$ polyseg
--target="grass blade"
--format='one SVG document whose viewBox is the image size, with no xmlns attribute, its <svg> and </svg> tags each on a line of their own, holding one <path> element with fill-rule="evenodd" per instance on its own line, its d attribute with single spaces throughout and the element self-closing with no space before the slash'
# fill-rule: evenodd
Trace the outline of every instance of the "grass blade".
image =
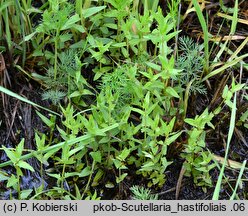
<svg viewBox="0 0 248 216">
<path fill-rule="evenodd" d="M 56 115 L 60 116 L 61 115 L 51 110 L 41 106 L 21 96 L 7 89 L 2 86 L 0 86 L 0 92 L 2 92 L 8 95 L 24 102 L 29 104 L 33 106 L 47 111 Z"/>
<path fill-rule="evenodd" d="M 242 167 L 241 167 L 237 182 L 235 188 L 231 197 L 230 200 L 234 200 L 235 195 L 236 197 L 236 192 L 241 181 L 241 178 L 245 169 L 246 163 L 248 161 L 244 160 L 246 161 L 243 161 Z"/>
<path fill-rule="evenodd" d="M 234 94 L 234 98 L 233 103 L 231 115 L 230 124 L 228 135 L 227 142 L 226 150 L 225 154 L 225 158 L 222 166 L 221 171 L 218 178 L 214 192 L 212 200 L 217 200 L 219 199 L 219 195 L 221 187 L 222 180 L 224 173 L 225 168 L 227 161 L 228 153 L 232 136 L 234 131 L 235 124 L 236 110 L 236 91 Z"/>
<path fill-rule="evenodd" d="M 238 0 L 235 1 L 234 11 L 232 19 L 232 22 L 230 34 L 233 35 L 235 33 L 238 21 Z"/>
<path fill-rule="evenodd" d="M 202 12 L 199 4 L 197 0 L 193 0 L 193 3 L 199 20 L 203 31 L 204 39 L 204 52 L 205 60 L 205 64 L 204 68 L 206 72 L 207 71 L 209 70 L 209 37 L 208 28 Z"/>
<path fill-rule="evenodd" d="M 236 58 L 233 60 L 229 62 L 228 62 L 221 67 L 213 71 L 207 75 L 202 79 L 202 83 L 203 82 L 211 77 L 216 75 L 222 72 L 226 69 L 230 67 L 235 65 L 241 61 L 245 58 L 248 57 L 248 54 L 245 54 L 241 56 Z"/>
</svg>

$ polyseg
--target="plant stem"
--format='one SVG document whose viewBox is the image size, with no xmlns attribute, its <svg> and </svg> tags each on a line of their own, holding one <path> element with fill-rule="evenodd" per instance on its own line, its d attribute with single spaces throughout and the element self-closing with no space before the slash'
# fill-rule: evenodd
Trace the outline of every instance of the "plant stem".
<svg viewBox="0 0 248 216">
<path fill-rule="evenodd" d="M 66 165 L 67 164 L 63 163 L 63 168 L 61 178 L 62 179 L 61 184 L 61 188 L 63 188 L 64 178 L 65 171 Z"/>
<path fill-rule="evenodd" d="M 18 170 L 17 172 L 17 178 L 18 180 L 17 185 L 18 199 L 19 201 L 21 199 L 21 195 L 20 182 L 20 175 L 18 174 Z M 17 170 L 17 169 L 16 168 L 16 170 Z"/>
<path fill-rule="evenodd" d="M 55 54 L 54 59 L 55 57 L 54 64 L 54 80 L 58 79 L 57 78 L 57 65 L 58 51 L 58 41 L 59 31 L 57 31 L 55 39 Z"/>
<path fill-rule="evenodd" d="M 92 177 L 95 165 L 95 160 L 93 160 L 92 168 L 91 171 L 87 184 L 83 193 L 81 197 L 81 201 L 82 200 L 84 196 L 87 191 Z"/>
</svg>

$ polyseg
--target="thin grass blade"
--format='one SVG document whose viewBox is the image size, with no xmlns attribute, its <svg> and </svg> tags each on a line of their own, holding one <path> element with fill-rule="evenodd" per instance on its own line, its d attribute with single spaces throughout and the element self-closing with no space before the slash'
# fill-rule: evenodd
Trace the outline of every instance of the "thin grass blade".
<svg viewBox="0 0 248 216">
<path fill-rule="evenodd" d="M 236 91 L 234 94 L 234 98 L 233 103 L 231 115 L 230 124 L 228 135 L 227 142 L 226 150 L 225 154 L 225 158 L 222 166 L 221 171 L 218 178 L 214 192 L 212 199 L 213 200 L 218 200 L 221 188 L 222 179 L 224 174 L 225 167 L 227 162 L 228 155 L 231 139 L 234 132 L 235 123 L 236 113 Z"/>
</svg>

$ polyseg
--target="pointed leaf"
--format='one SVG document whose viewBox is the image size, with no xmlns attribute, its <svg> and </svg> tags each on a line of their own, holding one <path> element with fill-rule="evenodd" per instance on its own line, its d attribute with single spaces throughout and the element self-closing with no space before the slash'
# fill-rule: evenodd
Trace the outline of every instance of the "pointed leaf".
<svg viewBox="0 0 248 216">
<path fill-rule="evenodd" d="M 22 139 L 20 143 L 17 145 L 15 153 L 16 157 L 19 157 L 17 158 L 21 157 L 24 147 L 24 139 Z"/>
<path fill-rule="evenodd" d="M 70 18 L 62 27 L 61 30 L 65 30 L 71 28 L 73 24 L 81 20 L 80 19 L 80 18 L 78 14 L 76 14 L 71 17 Z"/>
<path fill-rule="evenodd" d="M 45 116 L 40 113 L 41 112 L 36 111 L 36 113 L 46 125 L 50 128 L 52 128 L 54 126 L 54 122 L 53 122 Z"/>
<path fill-rule="evenodd" d="M 3 145 L 3 149 L 4 151 L 10 159 L 13 164 L 15 164 L 18 160 L 18 159 L 13 151 L 9 149 L 4 146 Z"/>
<path fill-rule="evenodd" d="M 175 141 L 182 133 L 184 131 L 180 131 L 182 132 L 179 132 L 171 136 L 165 140 L 165 144 L 168 145 Z"/>
<path fill-rule="evenodd" d="M 79 172 L 79 177 L 85 177 L 90 175 L 91 174 L 91 170 L 88 166 L 84 168 L 81 172 L 80 174 Z"/>
<path fill-rule="evenodd" d="M 1 173 L 0 174 L 0 182 L 10 179 L 9 178 L 6 173 L 6 175 L 5 175 Z"/>
<path fill-rule="evenodd" d="M 21 200 L 27 199 L 30 194 L 32 193 L 33 189 L 28 189 L 26 190 L 22 190 L 21 193 L 21 198 L 20 196 Z"/>
<path fill-rule="evenodd" d="M 80 25 L 76 24 L 75 24 L 71 27 L 77 30 L 82 33 L 85 33 L 86 31 L 84 27 Z"/>
<path fill-rule="evenodd" d="M 27 163 L 27 162 L 20 160 L 19 162 L 18 160 L 17 166 L 20 166 L 18 167 L 23 168 L 29 170 L 33 172 L 35 171 L 32 166 Z"/>
<path fill-rule="evenodd" d="M 98 7 L 93 7 L 83 10 L 82 11 L 83 17 L 86 18 L 87 18 L 97 13 L 107 7 L 105 6 L 100 6 Z"/>
<path fill-rule="evenodd" d="M 90 154 L 94 161 L 99 162 L 100 164 L 101 160 L 102 156 L 101 157 L 101 152 L 99 151 L 95 152 L 91 152 Z"/>
<path fill-rule="evenodd" d="M 180 97 L 176 91 L 175 92 L 174 88 L 170 87 L 168 87 L 167 86 L 166 91 L 170 96 L 172 96 L 176 98 L 180 98 Z"/>
</svg>

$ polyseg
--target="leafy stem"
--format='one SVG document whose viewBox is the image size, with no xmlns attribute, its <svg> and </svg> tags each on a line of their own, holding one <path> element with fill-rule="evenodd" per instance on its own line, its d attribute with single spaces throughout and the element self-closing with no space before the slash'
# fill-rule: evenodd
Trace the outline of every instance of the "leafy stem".
<svg viewBox="0 0 248 216">
<path fill-rule="evenodd" d="M 58 47 L 59 35 L 59 31 L 57 30 L 55 38 L 55 47 L 54 62 L 54 80 L 58 79 L 57 78 L 57 71 L 58 57 Z"/>
</svg>

